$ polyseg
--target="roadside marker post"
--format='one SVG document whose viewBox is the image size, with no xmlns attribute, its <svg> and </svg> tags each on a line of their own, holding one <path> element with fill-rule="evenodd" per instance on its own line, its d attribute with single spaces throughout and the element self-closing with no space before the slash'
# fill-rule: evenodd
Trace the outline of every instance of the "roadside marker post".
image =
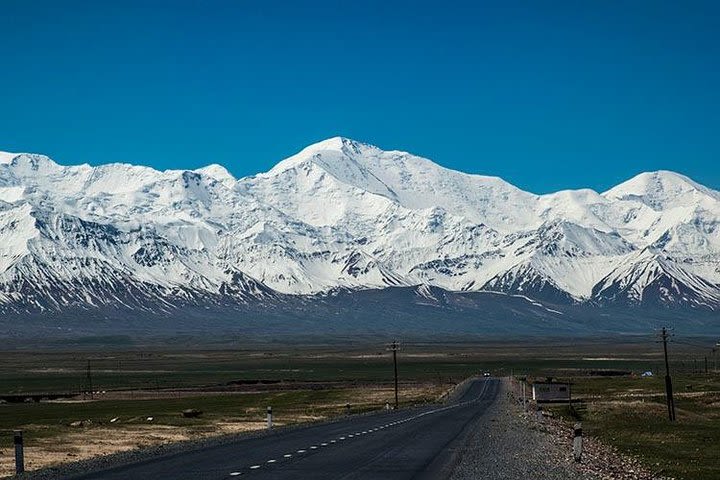
<svg viewBox="0 0 720 480">
<path fill-rule="evenodd" d="M 15 461 L 15 469 L 17 475 L 23 474 L 25 470 L 24 467 L 24 453 L 23 430 L 15 430 L 14 433 Z"/>
<path fill-rule="evenodd" d="M 273 407 L 269 406 L 267 408 L 267 427 L 268 429 L 272 429 L 273 425 L 273 419 L 272 408 Z"/>
<path fill-rule="evenodd" d="M 574 425 L 573 453 L 575 461 L 579 463 L 581 460 L 583 447 L 582 430 L 582 424 L 579 422 Z"/>
</svg>

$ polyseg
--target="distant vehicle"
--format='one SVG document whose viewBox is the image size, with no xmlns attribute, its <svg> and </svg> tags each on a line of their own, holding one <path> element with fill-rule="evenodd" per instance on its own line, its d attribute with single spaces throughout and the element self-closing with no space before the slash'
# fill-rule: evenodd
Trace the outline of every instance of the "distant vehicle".
<svg viewBox="0 0 720 480">
<path fill-rule="evenodd" d="M 489 377 L 492 375 L 488 372 L 484 372 L 483 375 L 483 377 Z"/>
</svg>

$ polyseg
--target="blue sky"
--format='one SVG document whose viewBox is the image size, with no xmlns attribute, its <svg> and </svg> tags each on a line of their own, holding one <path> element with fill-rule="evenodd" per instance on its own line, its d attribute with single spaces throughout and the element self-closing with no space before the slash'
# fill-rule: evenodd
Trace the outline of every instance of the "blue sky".
<svg viewBox="0 0 720 480">
<path fill-rule="evenodd" d="M 335 1 L 128 1 L 116 2 L 3 0 L 0 17 L 0 150 L 42 152 L 65 164 L 123 161 L 163 168 L 192 168 L 220 162 L 238 177 L 262 171 L 308 144 L 338 134 L 390 149 L 408 150 L 456 170 L 500 176 L 526 190 L 541 193 L 566 188 L 590 187 L 601 191 L 644 170 L 669 169 L 678 171 L 720 190 L 720 8 L 718 2 L 608 1 L 447 2 Z"/>
</svg>

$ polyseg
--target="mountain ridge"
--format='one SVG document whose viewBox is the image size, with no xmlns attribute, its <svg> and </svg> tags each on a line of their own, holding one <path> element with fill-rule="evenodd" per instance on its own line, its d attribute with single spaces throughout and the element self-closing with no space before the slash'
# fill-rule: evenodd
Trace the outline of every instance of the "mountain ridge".
<svg viewBox="0 0 720 480">
<path fill-rule="evenodd" d="M 567 190 L 541 195 L 524 191 L 497 177 L 466 174 L 400 150 L 387 151 L 340 136 L 310 145 L 264 173 L 238 179 L 215 163 L 195 170 L 160 170 L 125 163 L 63 166 L 40 154 L 0 154 L 0 311 L 58 311 L 78 307 L 92 310 L 106 299 L 124 304 L 129 311 L 157 312 L 191 302 L 221 304 L 278 302 L 284 295 L 315 296 L 339 289 L 361 290 L 422 285 L 452 292 L 492 291 L 523 296 L 551 305 L 620 305 L 715 310 L 720 307 L 720 193 L 671 171 L 644 172 L 600 194 L 590 189 Z M 131 298 L 112 298 L 111 290 L 126 290 Z M 652 261 L 638 253 L 652 250 Z"/>
</svg>

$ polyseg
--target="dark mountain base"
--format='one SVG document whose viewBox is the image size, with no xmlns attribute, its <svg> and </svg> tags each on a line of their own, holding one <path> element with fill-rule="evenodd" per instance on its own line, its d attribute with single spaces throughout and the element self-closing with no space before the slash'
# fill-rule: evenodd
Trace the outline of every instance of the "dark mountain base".
<svg viewBox="0 0 720 480">
<path fill-rule="evenodd" d="M 394 337 L 431 341 L 468 341 L 484 339 L 518 339 L 534 337 L 598 337 L 640 335 L 651 336 L 659 326 L 671 326 L 685 335 L 720 336 L 720 315 L 711 311 L 686 309 L 678 310 L 638 308 L 606 308 L 583 305 L 548 305 L 523 297 L 487 292 L 457 293 L 435 288 L 398 288 L 380 290 L 338 291 L 327 295 L 300 297 L 289 296 L 276 298 L 271 302 L 208 304 L 187 304 L 175 310 L 156 313 L 127 309 L 67 310 L 60 313 L 6 314 L 0 317 L 0 337 L 6 346 L 20 346 L 29 341 L 60 346 L 97 343 L 122 345 L 128 343 L 194 339 L 204 343 L 280 342 L 287 343 L 337 340 L 360 341 L 364 339 Z"/>
</svg>

